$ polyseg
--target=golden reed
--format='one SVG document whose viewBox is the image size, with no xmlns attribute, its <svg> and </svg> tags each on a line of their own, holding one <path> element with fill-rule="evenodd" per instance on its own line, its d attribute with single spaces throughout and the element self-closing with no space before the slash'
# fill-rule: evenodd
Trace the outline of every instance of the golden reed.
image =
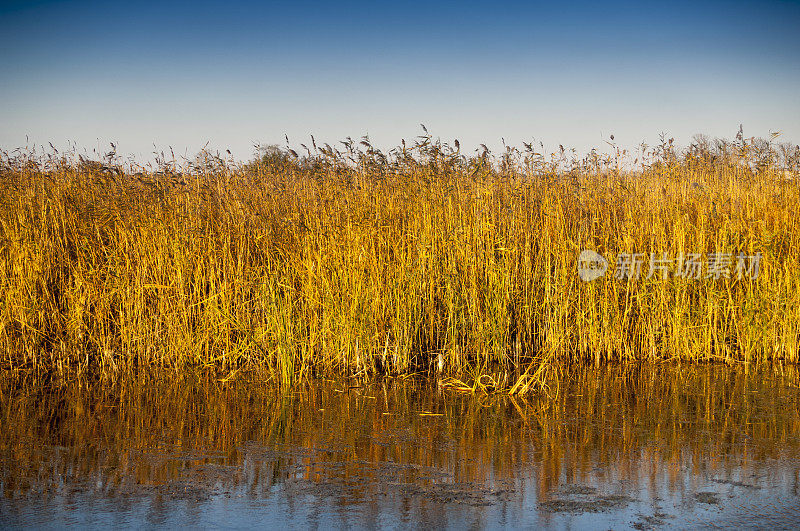
<svg viewBox="0 0 800 531">
<path fill-rule="evenodd" d="M 531 147 L 467 156 L 427 134 L 384 155 L 366 140 L 344 142 L 342 152 L 326 145 L 300 157 L 293 149 L 269 149 L 250 164 L 234 165 L 209 155 L 179 170 L 162 162 L 161 172 L 138 172 L 113 164 L 51 154 L 49 159 L 30 152 L 4 153 L 0 165 L 0 362 L 7 370 L 114 372 L 143 365 L 212 367 L 224 374 L 257 367 L 284 384 L 316 375 L 406 374 L 433 371 L 462 387 L 522 392 L 539 387 L 555 361 L 716 360 L 731 362 L 798 361 L 800 341 L 800 188 L 793 169 L 798 154 L 764 141 L 698 142 L 680 153 L 667 141 L 625 165 L 625 153 L 576 159 L 563 150 L 547 158 Z M 729 278 L 647 275 L 649 255 L 673 257 L 725 253 L 733 257 Z M 610 261 L 607 274 L 588 283 L 578 278 L 578 255 L 588 248 Z M 641 276 L 617 274 L 614 257 L 642 252 Z M 738 255 L 760 256 L 758 276 L 736 276 Z"/>
</svg>

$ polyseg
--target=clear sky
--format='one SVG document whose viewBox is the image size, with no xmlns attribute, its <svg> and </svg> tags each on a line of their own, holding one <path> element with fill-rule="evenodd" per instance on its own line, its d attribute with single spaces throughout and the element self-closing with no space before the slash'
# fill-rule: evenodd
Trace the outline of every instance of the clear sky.
<svg viewBox="0 0 800 531">
<path fill-rule="evenodd" d="M 8 149 L 32 143 L 65 147 L 69 140 L 90 151 L 115 141 L 123 153 L 148 159 L 154 145 L 192 155 L 206 144 L 218 150 L 230 149 L 238 160 L 251 157 L 254 144 L 284 143 L 284 133 L 294 146 L 314 136 L 328 142 L 368 134 L 375 144 L 387 148 L 420 133 L 419 122 L 444 140 L 460 139 L 463 147 L 499 146 L 501 137 L 515 146 L 535 138 L 549 148 L 562 144 L 582 151 L 602 146 L 610 133 L 625 147 L 656 143 L 661 131 L 685 145 L 696 132 L 732 138 L 741 122 L 746 136 L 767 136 L 770 131 L 783 131 L 782 140 L 800 143 L 800 1 L 647 2 L 437 2 L 231 2 L 85 2 L 81 1 L 0 2 L 0 147 Z"/>
</svg>

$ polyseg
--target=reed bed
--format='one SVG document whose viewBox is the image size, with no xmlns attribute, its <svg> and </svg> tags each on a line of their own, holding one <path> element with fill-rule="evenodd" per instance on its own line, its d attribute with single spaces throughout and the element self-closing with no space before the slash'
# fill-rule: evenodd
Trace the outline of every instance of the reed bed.
<svg viewBox="0 0 800 531">
<path fill-rule="evenodd" d="M 485 148 L 470 156 L 426 134 L 385 154 L 365 140 L 342 142 L 343 148 L 315 145 L 302 156 L 292 149 L 268 149 L 246 165 L 207 155 L 181 167 L 162 161 L 156 172 L 122 166 L 110 153 L 105 161 L 31 152 L 3 153 L 0 164 L 0 362 L 7 371 L 113 373 L 141 366 L 210 367 L 227 379 L 254 367 L 285 385 L 314 376 L 435 373 L 458 382 L 521 393 L 543 388 L 556 362 L 632 362 L 640 360 L 723 361 L 729 363 L 799 362 L 800 354 L 800 186 L 796 177 L 798 152 L 738 137 L 733 142 L 695 143 L 681 152 L 669 141 L 631 157 L 612 146 L 612 156 L 575 157 L 562 150 L 547 158 L 530 145 L 493 155 Z M 761 257 L 758 276 L 708 278 L 646 277 L 650 252 L 660 256 L 723 253 Z M 578 278 L 578 254 L 588 248 L 611 261 L 607 275 L 587 283 Z M 616 278 L 614 258 L 624 253 L 645 253 L 640 278 Z"/>
</svg>

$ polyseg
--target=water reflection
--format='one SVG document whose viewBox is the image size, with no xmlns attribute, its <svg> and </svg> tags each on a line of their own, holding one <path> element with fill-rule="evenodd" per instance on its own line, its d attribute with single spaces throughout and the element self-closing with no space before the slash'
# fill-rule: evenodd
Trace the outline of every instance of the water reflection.
<svg viewBox="0 0 800 531">
<path fill-rule="evenodd" d="M 236 526 L 279 522 L 301 526 L 407 526 L 482 527 L 519 526 L 646 528 L 714 525 L 790 527 L 800 518 L 800 393 L 796 367 L 760 373 L 721 366 L 647 366 L 564 370 L 558 396 L 521 399 L 460 395 L 420 382 L 387 380 L 360 387 L 349 381 L 319 381 L 288 395 L 264 386 L 256 377 L 223 383 L 208 375 L 179 375 L 173 372 L 138 373 L 113 384 L 98 382 L 45 382 L 6 377 L 0 385 L 0 525 L 169 525 Z"/>
</svg>

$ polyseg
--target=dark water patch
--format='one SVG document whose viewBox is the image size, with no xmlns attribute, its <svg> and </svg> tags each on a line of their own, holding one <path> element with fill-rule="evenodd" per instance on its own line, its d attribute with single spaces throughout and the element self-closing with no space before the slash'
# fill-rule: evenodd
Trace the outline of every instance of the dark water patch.
<svg viewBox="0 0 800 531">
<path fill-rule="evenodd" d="M 620 495 L 596 496 L 583 495 L 579 497 L 557 498 L 539 504 L 540 508 L 546 511 L 553 512 L 571 512 L 576 513 L 597 512 L 620 508 L 635 500 L 627 496 Z"/>
<path fill-rule="evenodd" d="M 716 505 L 720 504 L 720 502 L 718 494 L 714 492 L 699 492 L 695 494 L 695 499 L 700 503 L 712 505 Z"/>
</svg>

